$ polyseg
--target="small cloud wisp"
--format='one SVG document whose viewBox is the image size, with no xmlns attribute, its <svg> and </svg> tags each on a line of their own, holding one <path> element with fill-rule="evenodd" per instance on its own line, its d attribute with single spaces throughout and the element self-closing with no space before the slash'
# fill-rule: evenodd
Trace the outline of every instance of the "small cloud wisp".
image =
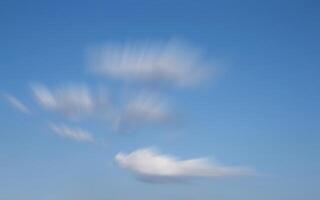
<svg viewBox="0 0 320 200">
<path fill-rule="evenodd" d="M 7 101 L 11 105 L 16 109 L 21 112 L 28 114 L 30 113 L 30 111 L 28 107 L 18 99 L 15 97 L 9 94 L 5 94 L 3 95 L 4 97 Z"/>
<path fill-rule="evenodd" d="M 79 128 L 72 128 L 62 124 L 63 125 L 49 124 L 50 127 L 53 132 L 57 135 L 63 138 L 66 138 L 77 141 L 91 142 L 95 141 L 94 140 L 93 136 L 89 132 Z"/>
<path fill-rule="evenodd" d="M 84 85 L 68 85 L 64 87 L 54 88 L 56 89 L 50 89 L 43 85 L 38 84 L 32 87 L 33 94 L 38 102 L 44 109 L 62 114 L 70 118 L 79 118 L 87 116 L 93 113 L 97 106 L 98 102 L 96 102 L 89 89 Z"/>
<path fill-rule="evenodd" d="M 116 120 L 115 125 L 117 129 L 137 128 L 142 126 L 146 127 L 150 125 L 163 125 L 171 121 L 172 117 L 173 118 L 171 109 L 170 108 L 166 101 L 165 101 L 159 97 L 149 94 L 140 94 L 133 98 L 128 100 L 128 101 L 124 107 L 119 113 L 119 115 Z"/>
</svg>

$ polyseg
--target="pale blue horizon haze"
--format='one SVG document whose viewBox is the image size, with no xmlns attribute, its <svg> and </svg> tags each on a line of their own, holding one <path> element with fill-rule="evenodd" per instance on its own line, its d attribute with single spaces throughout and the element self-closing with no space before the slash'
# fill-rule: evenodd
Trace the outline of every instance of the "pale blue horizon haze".
<svg viewBox="0 0 320 200">
<path fill-rule="evenodd" d="M 79 1 L 27 1 L 5 0 L 0 2 L 0 188 L 0 199 L 21 200 L 125 200 L 195 199 L 200 200 L 284 200 L 315 200 L 320 198 L 320 122 L 320 78 L 320 39 L 320 2 L 311 0 L 271 1 L 236 0 L 200 1 L 159 0 Z"/>
</svg>

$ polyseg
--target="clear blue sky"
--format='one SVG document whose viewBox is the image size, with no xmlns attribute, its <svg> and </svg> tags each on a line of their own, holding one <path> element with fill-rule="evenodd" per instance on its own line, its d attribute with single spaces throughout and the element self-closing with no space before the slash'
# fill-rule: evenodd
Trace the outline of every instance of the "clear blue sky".
<svg viewBox="0 0 320 200">
<path fill-rule="evenodd" d="M 320 94 L 320 63 L 319 59 L 320 49 L 319 2 L 310 0 L 301 1 L 253 1 L 241 0 L 209 1 L 140 0 L 96 1 L 23 1 L 5 0 L 0 2 L 0 92 L 12 95 L 25 104 L 31 112 L 26 114 L 15 109 L 5 100 L 0 100 L 0 199 L 67 200 L 73 199 L 82 200 L 164 199 L 239 200 L 281 200 L 320 199 L 320 169 Z M 29 86 L 35 82 L 54 87 L 66 83 L 85 83 L 91 86 L 102 85 L 113 91 L 118 91 L 118 83 L 93 74 L 87 68 L 86 53 L 89 47 L 110 41 L 153 40 L 167 40 L 171 38 L 182 38 L 204 49 L 223 71 L 216 79 L 205 86 L 189 90 L 173 89 L 169 91 L 176 106 L 183 117 L 178 126 L 143 130 L 127 134 L 114 133 L 104 122 L 93 120 L 81 122 L 67 121 L 61 116 L 47 113 L 36 104 Z M 184 159 L 202 157 L 208 157 L 228 165 L 250 166 L 258 172 L 257 176 L 197 180 L 186 183 L 152 184 L 137 180 L 114 162 L 114 156 L 119 152 L 129 152 L 151 146 L 157 147 L 161 152 Z M 98 145 L 59 138 L 48 129 L 47 122 L 61 122 L 88 130 L 101 140 Z"/>
</svg>

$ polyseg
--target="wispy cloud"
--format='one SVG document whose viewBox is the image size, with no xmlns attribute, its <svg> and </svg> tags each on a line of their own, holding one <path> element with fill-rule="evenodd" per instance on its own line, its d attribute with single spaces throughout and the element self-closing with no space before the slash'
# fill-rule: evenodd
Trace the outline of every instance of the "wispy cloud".
<svg viewBox="0 0 320 200">
<path fill-rule="evenodd" d="M 67 126 L 63 124 L 58 125 L 56 124 L 49 124 L 50 127 L 53 132 L 61 137 L 66 138 L 77 141 L 81 141 L 92 142 L 94 141 L 92 134 L 85 130 L 78 128 L 72 128 Z"/>
<path fill-rule="evenodd" d="M 51 111 L 57 112 L 71 118 L 77 118 L 87 116 L 93 113 L 102 102 L 102 98 L 94 98 L 87 86 L 83 85 L 67 85 L 63 87 L 59 87 L 54 89 L 50 89 L 43 85 L 37 84 L 32 87 L 33 94 L 40 105 L 44 108 Z"/>
<path fill-rule="evenodd" d="M 154 150 L 149 148 L 140 149 L 128 154 L 124 153 L 118 153 L 115 157 L 116 162 L 122 167 L 136 174 L 139 179 L 156 183 L 165 182 L 169 182 L 199 177 L 210 178 L 230 176 L 243 176 L 252 175 L 255 173 L 252 169 L 244 167 L 236 167 L 226 166 L 212 162 L 205 158 L 199 158 L 193 159 L 181 160 L 169 155 L 161 154 Z"/>
<path fill-rule="evenodd" d="M 118 129 L 129 128 L 135 128 L 143 126 L 154 125 L 163 125 L 168 122 L 170 122 L 173 118 L 172 111 L 167 102 L 160 97 L 155 95 L 145 93 L 143 94 L 139 94 L 134 97 L 129 99 L 126 105 L 121 110 L 116 120 L 116 126 Z"/>
<path fill-rule="evenodd" d="M 18 99 L 15 97 L 9 94 L 5 94 L 3 95 L 4 97 L 7 101 L 12 106 L 19 111 L 25 113 L 30 113 L 30 111 L 28 107 Z"/>
<path fill-rule="evenodd" d="M 117 44 L 113 43 L 103 46 L 91 49 L 89 56 L 89 64 L 91 69 L 96 72 L 107 76 L 122 80 L 126 80 L 153 83 L 167 83 L 176 86 L 193 86 L 207 77 L 209 68 L 212 68 L 210 61 L 208 60 L 200 49 L 186 43 L 170 40 L 171 41 L 160 42 L 148 41 Z"/>
</svg>

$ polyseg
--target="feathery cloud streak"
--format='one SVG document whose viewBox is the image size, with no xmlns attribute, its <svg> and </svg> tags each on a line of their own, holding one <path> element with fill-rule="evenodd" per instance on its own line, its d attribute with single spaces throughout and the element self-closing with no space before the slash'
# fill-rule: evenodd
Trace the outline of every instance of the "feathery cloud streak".
<svg viewBox="0 0 320 200">
<path fill-rule="evenodd" d="M 143 126 L 154 125 L 163 125 L 171 121 L 173 117 L 172 111 L 169 105 L 160 97 L 149 94 L 144 93 L 144 94 L 137 95 L 133 98 L 128 100 L 128 101 L 124 107 L 120 112 L 115 124 L 117 129 L 128 128 L 135 128 Z"/>
<path fill-rule="evenodd" d="M 52 131 L 57 135 L 61 137 L 66 138 L 77 141 L 81 141 L 92 142 L 94 141 L 92 134 L 85 130 L 78 128 L 72 128 L 67 126 L 63 124 L 59 125 L 53 124 L 51 124 L 49 125 Z"/>
<path fill-rule="evenodd" d="M 212 162 L 205 158 L 200 158 L 181 160 L 173 156 L 158 153 L 152 149 L 148 148 L 143 148 L 145 149 L 140 149 L 128 154 L 124 153 L 119 153 L 115 156 L 115 160 L 119 165 L 119 166 L 133 172 L 136 176 L 142 180 L 158 183 L 156 182 L 170 182 L 174 181 L 200 177 L 205 178 L 210 178 L 232 176 L 243 176 L 252 175 L 255 173 L 252 169 L 244 167 L 240 167 L 226 166 Z"/>
<path fill-rule="evenodd" d="M 67 117 L 72 118 L 79 118 L 88 116 L 98 109 L 100 109 L 99 105 L 103 105 L 103 98 L 94 97 L 87 86 L 83 85 L 66 85 L 66 86 L 53 89 L 49 89 L 49 88 L 43 85 L 37 84 L 32 87 L 33 94 L 39 104 L 40 105 L 47 110 L 56 112 L 62 114 Z"/>
<path fill-rule="evenodd" d="M 8 102 L 11 105 L 16 109 L 21 112 L 26 113 L 30 113 L 30 111 L 28 107 L 18 99 L 15 97 L 9 94 L 5 94 L 3 95 L 4 97 Z"/>
<path fill-rule="evenodd" d="M 166 42 L 154 42 L 150 41 L 126 43 L 122 44 L 109 44 L 91 49 L 89 56 L 89 64 L 92 71 L 111 77 L 121 80 L 154 83 L 167 83 L 176 86 L 193 86 L 205 79 L 208 75 L 209 69 L 212 65 L 202 52 L 199 49 L 185 43 L 171 40 Z"/>
</svg>

